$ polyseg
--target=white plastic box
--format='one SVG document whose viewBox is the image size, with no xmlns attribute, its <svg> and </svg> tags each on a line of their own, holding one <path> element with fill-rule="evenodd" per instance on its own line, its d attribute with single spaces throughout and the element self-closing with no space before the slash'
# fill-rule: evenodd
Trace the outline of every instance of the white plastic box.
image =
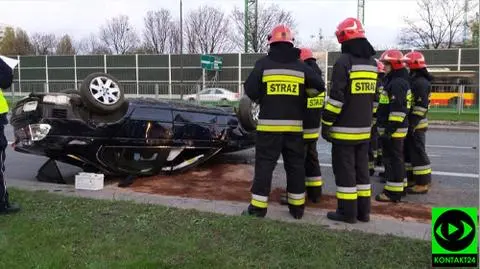
<svg viewBox="0 0 480 269">
<path fill-rule="evenodd" d="M 99 190 L 103 189 L 104 185 L 104 175 L 102 174 L 90 173 L 79 172 L 75 177 L 75 189 L 86 190 Z"/>
</svg>

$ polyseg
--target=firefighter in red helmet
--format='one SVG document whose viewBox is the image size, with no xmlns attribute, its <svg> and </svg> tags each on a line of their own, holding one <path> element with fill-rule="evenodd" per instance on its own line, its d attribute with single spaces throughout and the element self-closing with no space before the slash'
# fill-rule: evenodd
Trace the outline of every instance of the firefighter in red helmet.
<svg viewBox="0 0 480 269">
<path fill-rule="evenodd" d="M 409 127 L 409 131 L 405 141 L 404 154 L 405 152 L 405 164 L 407 172 L 408 186 L 406 192 L 410 194 L 423 194 L 428 192 L 431 181 L 431 171 L 430 161 L 426 152 L 425 145 L 426 131 L 428 126 L 428 122 L 426 116 L 428 111 L 430 90 L 432 77 L 427 70 L 424 55 L 416 50 L 405 54 L 404 60 L 407 66 L 410 70 L 410 81 L 412 89 L 413 99 L 412 107 L 408 115 Z"/>
<path fill-rule="evenodd" d="M 319 137 L 320 129 L 321 112 L 323 107 L 325 92 L 321 92 L 318 96 L 308 98 L 306 107 L 306 111 L 303 123 L 303 138 L 305 142 L 305 182 L 307 198 L 314 203 L 319 202 L 322 192 L 322 187 L 323 183 L 321 173 L 317 149 L 317 141 Z M 322 76 L 322 72 L 318 66 L 310 48 L 301 48 L 300 60 L 313 69 L 318 75 Z M 281 195 L 281 204 L 288 204 L 288 200 L 287 195 Z"/>
<path fill-rule="evenodd" d="M 260 106 L 260 112 L 256 130 L 255 170 L 253 184 L 251 190 L 252 195 L 250 204 L 243 214 L 263 217 L 267 214 L 268 200 L 271 189 L 272 174 L 281 153 L 282 154 L 287 177 L 287 191 L 289 212 L 296 220 L 303 217 L 305 201 L 305 185 L 303 123 L 305 108 L 308 96 L 316 96 L 321 92 L 325 91 L 325 86 L 322 78 L 306 65 L 299 61 L 300 50 L 293 47 L 294 38 L 289 28 L 284 25 L 277 25 L 268 37 L 270 48 L 267 56 L 263 57 L 256 62 L 254 68 L 244 83 L 245 94 Z M 307 91 L 306 89 L 317 89 Z"/>
<path fill-rule="evenodd" d="M 366 38 L 364 30 L 360 21 L 354 18 L 347 18 L 339 24 L 335 33 L 340 44 L 342 53 L 338 60 L 334 64 L 332 72 L 330 93 L 322 114 L 322 137 L 332 143 L 332 165 L 336 184 L 337 210 L 333 212 L 328 212 L 327 217 L 330 219 L 354 224 L 358 220 L 365 222 L 369 222 L 371 189 L 368 162 L 368 153 L 371 134 L 372 111 L 377 85 L 377 65 L 373 57 L 376 52 Z"/>
<path fill-rule="evenodd" d="M 375 59 L 377 66 L 378 77 L 377 82 L 377 89 L 375 95 L 373 106 L 373 117 L 372 122 L 371 137 L 369 151 L 369 171 L 370 176 L 373 176 L 375 171 L 375 165 L 377 164 L 379 147 L 378 134 L 376 123 L 376 113 L 378 108 L 378 104 L 379 96 L 380 92 L 383 91 L 383 79 L 385 71 L 383 63 L 377 59 Z"/>
<path fill-rule="evenodd" d="M 400 201 L 406 186 L 406 180 L 403 151 L 404 147 L 404 140 L 408 131 L 408 121 L 407 114 L 411 104 L 411 93 L 408 72 L 403 61 L 403 54 L 398 50 L 387 50 L 381 55 L 380 60 L 385 64 L 386 78 L 386 82 L 383 92 L 380 94 L 379 105 L 377 112 L 377 121 L 378 131 L 382 141 L 383 151 L 383 160 L 385 168 L 385 178 L 386 184 L 382 193 L 376 196 L 376 201 L 389 202 L 396 202 Z"/>
</svg>

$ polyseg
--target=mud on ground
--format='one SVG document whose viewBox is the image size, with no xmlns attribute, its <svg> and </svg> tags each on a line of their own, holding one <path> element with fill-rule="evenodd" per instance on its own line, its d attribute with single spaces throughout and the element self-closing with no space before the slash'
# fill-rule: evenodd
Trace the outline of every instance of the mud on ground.
<svg viewBox="0 0 480 269">
<path fill-rule="evenodd" d="M 217 164 L 206 165 L 196 169 L 177 175 L 170 175 L 166 176 L 162 175 L 137 179 L 130 187 L 133 191 L 154 194 L 214 200 L 220 200 L 248 202 L 250 198 L 250 189 L 254 172 L 253 166 L 245 164 L 229 164 L 215 163 Z M 407 219 L 413 219 L 422 222 L 430 222 L 431 218 L 431 208 L 422 204 L 406 203 L 404 202 L 396 204 L 388 203 L 380 203 L 372 200 L 372 213 L 404 220 Z M 321 203 L 317 204 L 307 203 L 308 207 L 334 210 L 336 207 L 336 197 L 333 195 L 322 195 Z M 280 195 L 284 190 L 278 188 L 273 190 L 270 196 L 270 201 L 279 203 Z"/>
</svg>

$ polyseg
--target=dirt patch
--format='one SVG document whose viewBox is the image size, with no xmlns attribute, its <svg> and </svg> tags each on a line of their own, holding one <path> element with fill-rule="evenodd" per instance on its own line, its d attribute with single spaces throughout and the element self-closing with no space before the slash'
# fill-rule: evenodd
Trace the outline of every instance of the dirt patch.
<svg viewBox="0 0 480 269">
<path fill-rule="evenodd" d="M 162 176 L 162 175 L 137 179 L 130 187 L 134 191 L 146 193 L 214 200 L 242 201 L 247 202 L 250 198 L 250 189 L 252 180 L 254 173 L 253 166 L 242 164 L 215 164 L 217 165 L 204 167 L 192 170 L 182 174 L 169 176 Z M 372 213 L 404 220 L 409 219 L 414 219 L 418 221 L 427 222 L 431 221 L 431 208 L 425 205 L 402 202 L 397 204 L 385 203 L 380 203 L 372 200 Z M 320 204 L 307 203 L 307 207 L 335 210 L 337 202 L 335 195 L 323 195 Z M 272 190 L 270 197 L 272 202 L 279 202 L 281 193 L 285 190 L 277 188 Z"/>
</svg>

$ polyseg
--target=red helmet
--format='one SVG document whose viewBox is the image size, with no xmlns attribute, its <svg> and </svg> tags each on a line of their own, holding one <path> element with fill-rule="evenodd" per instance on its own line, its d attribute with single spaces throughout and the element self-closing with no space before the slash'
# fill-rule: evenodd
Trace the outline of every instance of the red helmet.
<svg viewBox="0 0 480 269">
<path fill-rule="evenodd" d="M 404 61 L 407 65 L 409 69 L 419 69 L 426 68 L 427 66 L 425 62 L 425 59 L 422 53 L 417 51 L 413 51 L 408 53 L 404 56 Z"/>
<path fill-rule="evenodd" d="M 267 38 L 268 40 L 268 44 L 270 44 L 278 42 L 285 42 L 293 44 L 294 39 L 293 35 L 290 30 L 287 26 L 283 24 L 279 24 L 273 28 L 271 32 L 268 36 Z"/>
<path fill-rule="evenodd" d="M 311 49 L 305 48 L 301 48 L 300 58 L 303 62 L 304 61 L 308 59 L 314 59 L 313 54 Z"/>
<path fill-rule="evenodd" d="M 376 59 L 375 60 L 377 64 L 377 69 L 378 73 L 385 73 L 385 67 L 384 65 L 380 60 Z"/>
<path fill-rule="evenodd" d="M 354 18 L 347 18 L 338 25 L 335 34 L 339 43 L 353 39 L 361 38 L 365 38 L 365 32 L 361 23 L 358 19 Z"/>
<path fill-rule="evenodd" d="M 403 55 L 401 51 L 392 49 L 391 50 L 387 50 L 381 55 L 380 60 L 384 63 L 389 63 L 395 71 L 396 70 L 405 67 L 405 65 L 403 61 Z"/>
</svg>

